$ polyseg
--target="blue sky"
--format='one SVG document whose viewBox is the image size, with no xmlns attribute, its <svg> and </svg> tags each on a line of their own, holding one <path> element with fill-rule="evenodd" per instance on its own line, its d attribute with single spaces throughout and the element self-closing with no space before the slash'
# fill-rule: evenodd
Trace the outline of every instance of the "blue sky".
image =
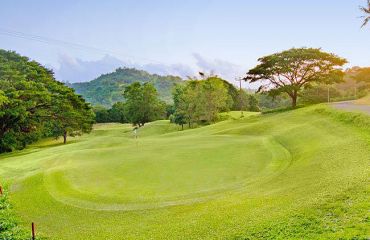
<svg viewBox="0 0 370 240">
<path fill-rule="evenodd" d="M 263 1 L 241 0 L 191 0 L 185 1 L 155 0 L 127 1 L 123 0 L 97 1 L 67 0 L 59 1 L 23 0 L 2 1 L 0 12 L 0 48 L 14 50 L 55 69 L 58 78 L 70 78 L 59 80 L 78 81 L 85 81 L 105 71 L 110 71 L 118 65 L 136 66 L 152 72 L 181 74 L 183 75 L 200 70 L 208 71 L 213 70 L 229 79 L 238 76 L 256 64 L 258 57 L 293 47 L 320 47 L 326 51 L 333 52 L 349 60 L 349 66 L 370 66 L 370 26 L 361 29 L 359 5 L 365 5 L 365 0 L 312 0 L 308 1 L 292 0 L 267 0 Z M 17 38 L 1 34 L 1 29 L 42 36 L 98 48 L 105 51 L 97 51 L 86 48 L 76 48 L 69 45 L 47 44 L 22 38 Z"/>
</svg>

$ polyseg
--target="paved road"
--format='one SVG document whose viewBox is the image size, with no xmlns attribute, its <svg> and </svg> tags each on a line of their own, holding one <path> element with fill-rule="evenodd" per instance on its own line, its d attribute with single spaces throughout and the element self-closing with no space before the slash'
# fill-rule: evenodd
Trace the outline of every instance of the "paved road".
<svg viewBox="0 0 370 240">
<path fill-rule="evenodd" d="M 343 102 L 331 103 L 332 106 L 338 109 L 349 111 L 360 111 L 366 113 L 370 115 L 370 105 L 364 105 L 356 104 L 352 101 L 347 101 Z"/>
</svg>

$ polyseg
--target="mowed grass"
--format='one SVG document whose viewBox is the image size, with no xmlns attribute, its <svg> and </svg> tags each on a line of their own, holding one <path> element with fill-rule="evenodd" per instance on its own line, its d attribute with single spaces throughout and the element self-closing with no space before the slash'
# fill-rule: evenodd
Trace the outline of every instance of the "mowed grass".
<svg viewBox="0 0 370 240">
<path fill-rule="evenodd" d="M 56 239 L 367 239 L 369 235 L 369 195 L 370 133 L 368 129 L 342 122 L 333 115 L 315 110 L 323 106 L 299 109 L 287 112 L 261 115 L 253 113 L 244 113 L 244 117 L 240 119 L 240 113 L 231 113 L 228 120 L 204 127 L 183 131 L 166 121 L 159 121 L 148 124 L 139 130 L 139 139 L 133 138 L 131 125 L 110 124 L 96 125 L 92 133 L 76 139 L 66 145 L 50 142 L 42 142 L 23 151 L 0 156 L 0 179 L 11 183 L 11 200 L 24 225 L 28 227 L 30 222 L 36 222 L 38 233 Z"/>
</svg>

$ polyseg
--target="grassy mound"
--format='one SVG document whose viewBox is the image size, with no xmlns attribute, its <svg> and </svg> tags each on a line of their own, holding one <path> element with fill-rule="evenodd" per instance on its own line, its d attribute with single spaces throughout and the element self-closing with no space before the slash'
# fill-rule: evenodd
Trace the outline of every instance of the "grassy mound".
<svg viewBox="0 0 370 240">
<path fill-rule="evenodd" d="M 353 101 L 357 104 L 364 105 L 370 105 L 370 95 L 366 96 L 360 99 Z"/>
<path fill-rule="evenodd" d="M 370 130 L 361 124 L 367 121 L 367 116 L 357 117 L 359 124 L 351 124 L 348 117 L 324 107 L 310 107 L 287 112 L 260 115 L 251 113 L 244 113 L 244 118 L 240 118 L 238 113 L 231 113 L 226 121 L 200 128 L 183 131 L 165 121 L 151 123 L 140 129 L 138 139 L 133 139 L 131 126 L 114 124 L 97 125 L 92 134 L 80 138 L 69 144 L 50 146 L 46 143 L 20 152 L 0 156 L 0 176 L 12 182 L 11 200 L 26 225 L 31 221 L 38 223 L 38 231 L 52 239 L 298 239 L 306 238 L 313 239 L 367 239 L 369 230 L 368 224 L 369 194 Z"/>
</svg>

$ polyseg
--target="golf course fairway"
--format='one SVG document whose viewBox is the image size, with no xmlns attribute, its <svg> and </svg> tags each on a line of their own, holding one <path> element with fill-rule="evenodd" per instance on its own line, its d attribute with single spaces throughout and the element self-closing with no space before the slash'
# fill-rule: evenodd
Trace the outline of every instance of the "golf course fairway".
<svg viewBox="0 0 370 240">
<path fill-rule="evenodd" d="M 244 118 L 239 118 L 240 113 L 232 112 L 229 119 L 212 125 L 194 129 L 179 131 L 179 127 L 164 120 L 150 123 L 139 129 L 137 140 L 132 136 L 132 126 L 125 124 L 97 124 L 91 134 L 72 139 L 65 146 L 53 140 L 43 141 L 22 151 L 0 155 L 0 181 L 8 183 L 10 190 L 10 200 L 23 225 L 28 228 L 31 222 L 35 222 L 38 234 L 53 239 L 368 239 L 369 235 L 369 198 L 370 132 L 368 124 L 370 117 L 355 113 L 356 125 L 348 121 L 352 113 L 342 113 L 325 106 L 314 106 L 285 112 L 268 114 L 244 113 Z"/>
</svg>

